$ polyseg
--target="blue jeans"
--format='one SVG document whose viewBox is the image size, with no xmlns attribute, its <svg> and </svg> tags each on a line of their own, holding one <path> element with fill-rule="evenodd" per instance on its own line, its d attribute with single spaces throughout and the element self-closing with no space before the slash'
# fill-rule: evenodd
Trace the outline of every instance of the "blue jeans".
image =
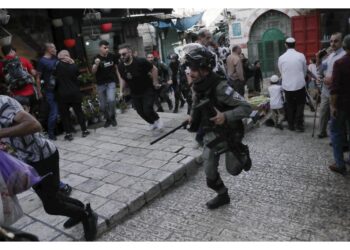
<svg viewBox="0 0 350 250">
<path fill-rule="evenodd" d="M 106 120 L 108 120 L 115 119 L 116 115 L 116 87 L 116 83 L 114 82 L 109 82 L 111 83 L 100 84 L 102 85 L 97 85 L 97 91 L 100 104 L 100 109 L 101 111 L 104 115 Z"/>
<path fill-rule="evenodd" d="M 336 118 L 332 117 L 331 119 L 330 128 L 331 136 L 330 134 L 333 150 L 333 154 L 336 164 L 337 168 L 344 169 L 345 167 L 343 148 L 345 144 L 346 140 L 345 133 L 346 129 L 350 126 L 350 112 L 338 111 Z"/>
<path fill-rule="evenodd" d="M 48 103 L 50 111 L 49 110 L 48 125 L 48 134 L 51 138 L 52 137 L 55 135 L 55 131 L 58 113 L 58 108 L 57 103 L 55 100 L 55 96 L 53 91 L 51 91 L 47 90 L 45 94 L 46 95 L 46 99 Z"/>
</svg>

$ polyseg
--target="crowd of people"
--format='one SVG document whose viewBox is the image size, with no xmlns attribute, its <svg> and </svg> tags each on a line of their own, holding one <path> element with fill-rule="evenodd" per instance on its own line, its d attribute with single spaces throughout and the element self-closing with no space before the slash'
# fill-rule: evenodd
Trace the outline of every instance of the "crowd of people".
<svg viewBox="0 0 350 250">
<path fill-rule="evenodd" d="M 176 113 L 187 103 L 189 117 L 190 131 L 196 133 L 196 140 L 203 148 L 203 163 L 205 167 L 207 185 L 218 194 L 215 198 L 207 202 L 208 209 L 215 209 L 230 202 L 228 191 L 218 171 L 220 155 L 225 154 L 227 171 L 233 175 L 239 175 L 243 170 L 249 171 L 252 164 L 250 159 L 248 146 L 243 144 L 244 130 L 242 119 L 250 116 L 252 108 L 246 99 L 247 80 L 254 77 L 253 85 L 248 88 L 248 94 L 258 95 L 263 91 L 262 84 L 263 79 L 259 60 L 252 65 L 244 55 L 240 46 L 233 46 L 230 54 L 225 48 L 215 45 L 212 40 L 212 34 L 206 29 L 201 29 L 193 44 L 184 47 L 185 56 L 180 59 L 176 53 L 169 53 L 169 66 L 152 54 L 148 54 L 146 58 L 137 57 L 129 44 L 119 44 L 117 55 L 109 51 L 109 42 L 102 40 L 99 44 L 99 53 L 93 58 L 91 70 L 96 78 L 96 90 L 101 111 L 105 119 L 104 127 L 117 126 L 116 104 L 126 96 L 130 97 L 133 107 L 139 116 L 148 123 L 151 130 L 162 129 L 164 125 L 158 113 L 164 111 L 163 102 L 167 103 L 169 111 Z M 59 153 L 55 145 L 57 120 L 59 115 L 65 134 L 64 139 L 72 142 L 74 129 L 69 108 L 73 109 L 81 129 L 82 137 L 89 135 L 82 106 L 82 97 L 78 81 L 79 69 L 67 50 L 61 50 L 58 54 L 54 43 L 45 43 L 43 56 L 39 60 L 36 68 L 25 58 L 18 56 L 15 49 L 10 44 L 1 48 L 4 58 L 0 65 L 0 76 L 7 85 L 0 94 L 0 142 L 8 144 L 14 148 L 19 159 L 34 167 L 39 174 L 47 178 L 34 188 L 48 214 L 69 216 L 63 227 L 68 228 L 82 222 L 86 240 L 94 240 L 96 236 L 97 216 L 89 205 L 69 197 L 72 188 L 67 184 L 60 182 Z M 270 85 L 267 89 L 275 127 L 283 130 L 283 121 L 286 120 L 290 131 L 305 132 L 304 111 L 306 101 L 312 107 L 312 103 L 320 101 L 320 115 L 319 138 L 325 138 L 330 134 L 334 155 L 335 163 L 328 168 L 343 175 L 346 171 L 343 151 L 348 141 L 350 121 L 350 87 L 349 83 L 350 49 L 350 34 L 343 39 L 341 33 L 334 33 L 331 38 L 331 48 L 317 53 L 308 66 L 304 55 L 295 50 L 296 40 L 291 37 L 285 40 L 286 51 L 278 60 L 278 72 L 270 77 Z M 319 90 L 314 102 L 308 94 L 308 88 L 314 88 Z M 40 132 L 43 126 L 47 132 L 47 138 Z M 331 125 L 327 134 L 327 123 Z M 118 86 L 119 90 L 118 100 L 116 94 Z"/>
<path fill-rule="evenodd" d="M 293 38 L 288 38 L 285 43 L 287 50 L 284 54 L 279 57 L 278 65 L 280 76 L 274 75 L 270 78 L 271 85 L 268 89 L 274 124 L 278 128 L 283 129 L 282 121 L 286 120 L 288 124 L 288 129 L 292 131 L 304 132 L 304 113 L 305 103 L 310 106 L 311 111 L 316 112 L 313 103 L 317 106 L 320 105 L 319 116 L 319 129 L 318 138 L 321 139 L 330 136 L 330 145 L 332 146 L 334 159 L 335 163 L 329 166 L 329 170 L 342 174 L 346 174 L 346 164 L 350 164 L 350 157 L 344 161 L 344 152 L 349 150 L 350 119 L 349 121 L 350 97 L 349 73 L 346 67 L 350 65 L 348 59 L 350 52 L 350 35 L 343 37 L 341 33 L 337 32 L 332 35 L 330 39 L 330 47 L 319 51 L 310 59 L 310 63 L 307 67 L 305 56 L 301 53 L 295 50 L 295 45 L 297 41 Z M 314 98 L 310 97 L 309 90 L 314 88 L 315 92 Z"/>
</svg>

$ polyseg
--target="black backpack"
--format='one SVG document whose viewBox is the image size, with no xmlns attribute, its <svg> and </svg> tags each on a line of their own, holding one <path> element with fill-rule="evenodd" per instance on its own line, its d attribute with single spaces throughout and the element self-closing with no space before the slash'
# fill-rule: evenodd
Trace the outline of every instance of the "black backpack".
<svg viewBox="0 0 350 250">
<path fill-rule="evenodd" d="M 5 76 L 5 80 L 8 85 L 10 90 L 13 91 L 19 90 L 24 88 L 27 84 L 32 84 L 34 83 L 34 79 L 27 70 L 24 69 L 21 62 L 19 56 L 18 58 L 17 56 L 12 59 L 6 60 L 4 62 L 3 72 Z"/>
</svg>

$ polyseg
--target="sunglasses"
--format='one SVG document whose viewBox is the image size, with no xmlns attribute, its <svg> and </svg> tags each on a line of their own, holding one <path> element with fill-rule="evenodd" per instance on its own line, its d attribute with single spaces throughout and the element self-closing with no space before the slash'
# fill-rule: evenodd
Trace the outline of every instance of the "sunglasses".
<svg viewBox="0 0 350 250">
<path fill-rule="evenodd" d="M 330 43 L 336 43 L 340 41 L 336 39 L 337 40 L 330 40 Z"/>
</svg>

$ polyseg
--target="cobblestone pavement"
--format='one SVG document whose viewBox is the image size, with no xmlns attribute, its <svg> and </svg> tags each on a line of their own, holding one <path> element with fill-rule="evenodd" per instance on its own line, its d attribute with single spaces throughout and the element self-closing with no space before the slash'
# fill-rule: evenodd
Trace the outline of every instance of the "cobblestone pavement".
<svg viewBox="0 0 350 250">
<path fill-rule="evenodd" d="M 124 114 L 119 114 L 117 118 L 118 122 L 118 127 L 100 128 L 91 131 L 91 135 L 85 138 L 80 138 L 80 133 L 76 134 L 72 142 L 64 141 L 63 136 L 59 137 L 55 144 L 59 147 L 61 175 L 62 180 L 74 188 L 71 196 L 79 199 L 84 202 L 90 202 L 92 208 L 99 214 L 99 234 L 127 215 L 136 211 L 156 197 L 160 195 L 186 175 L 190 175 L 197 167 L 194 163 L 194 158 L 202 152 L 197 148 L 192 136 L 185 130 L 180 130 L 156 144 L 150 146 L 150 141 L 164 133 L 159 131 L 150 131 L 148 124 L 139 117 L 134 110 L 130 110 Z M 63 224 L 66 218 L 62 216 L 52 216 L 46 214 L 38 197 L 33 191 L 29 190 L 17 196 L 25 214 L 22 218 L 13 225 L 14 227 L 37 235 L 41 241 L 62 241 L 81 240 L 83 236 L 83 229 L 81 224 L 68 230 L 63 229 Z M 166 113 L 159 113 L 165 125 L 164 132 L 181 124 L 186 117 L 184 108 L 180 114 Z"/>
<path fill-rule="evenodd" d="M 250 145 L 253 166 L 250 172 L 242 174 L 236 177 L 230 176 L 223 168 L 222 161 L 220 166 L 223 180 L 228 185 L 232 203 L 214 211 L 207 210 L 204 203 L 215 194 L 206 187 L 203 169 L 199 169 L 198 173 L 151 203 L 118 225 L 114 229 L 100 237 L 100 241 L 346 241 L 350 240 L 350 176 L 345 177 L 329 171 L 327 166 L 332 162 L 332 153 L 328 139 L 317 139 L 311 137 L 312 124 L 312 114 L 306 111 L 306 133 L 297 133 L 286 130 L 282 131 L 276 129 L 263 126 L 247 134 L 245 141 Z"/>
</svg>

